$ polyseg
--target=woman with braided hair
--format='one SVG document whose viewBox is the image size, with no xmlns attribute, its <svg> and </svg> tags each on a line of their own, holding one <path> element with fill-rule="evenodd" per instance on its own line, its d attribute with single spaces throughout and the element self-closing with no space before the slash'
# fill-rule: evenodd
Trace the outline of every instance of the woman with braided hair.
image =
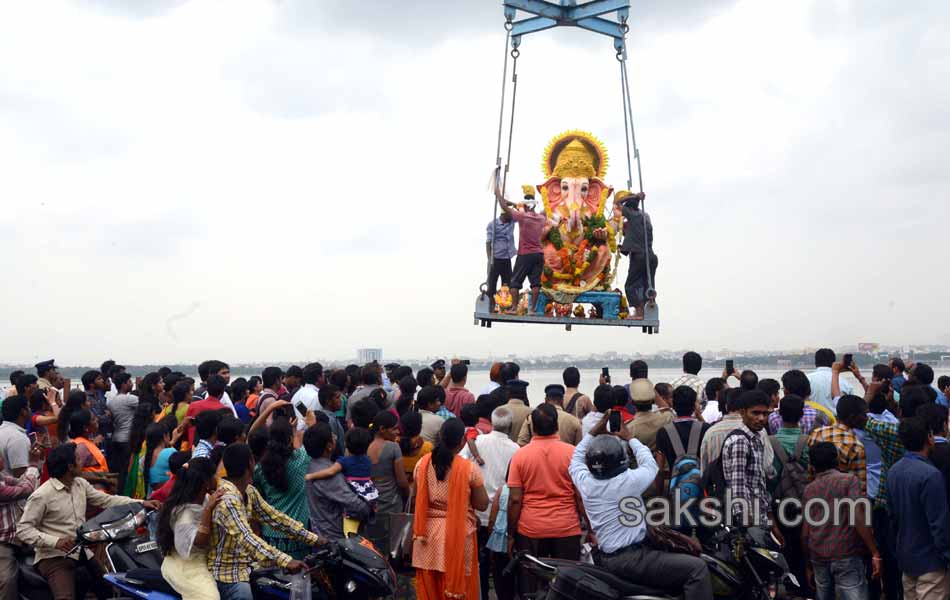
<svg viewBox="0 0 950 600">
<path fill-rule="evenodd" d="M 465 443 L 465 427 L 461 420 L 452 418 L 446 421 L 441 427 L 434 450 L 422 458 L 416 466 L 414 477 L 417 490 L 413 531 L 414 540 L 412 558 L 416 570 L 418 600 L 477 600 L 479 596 L 478 552 L 476 534 L 478 522 L 474 510 L 484 510 L 490 505 L 482 474 L 474 463 L 458 456 Z"/>
</svg>

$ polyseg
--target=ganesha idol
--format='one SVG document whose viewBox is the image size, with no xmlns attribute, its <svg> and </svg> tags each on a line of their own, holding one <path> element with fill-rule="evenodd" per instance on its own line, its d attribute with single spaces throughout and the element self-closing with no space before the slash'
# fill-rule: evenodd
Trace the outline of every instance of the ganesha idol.
<svg viewBox="0 0 950 600">
<path fill-rule="evenodd" d="M 579 131 L 567 131 L 555 137 L 544 151 L 542 167 L 547 180 L 538 186 L 548 221 L 542 241 L 545 265 L 542 280 L 542 289 L 558 303 L 570 303 L 582 292 L 609 290 L 612 282 L 611 261 L 617 250 L 617 234 L 622 226 L 622 215 L 618 207 L 612 207 L 609 215 L 605 215 L 605 203 L 614 190 L 604 182 L 608 160 L 604 145 L 591 134 Z"/>
</svg>

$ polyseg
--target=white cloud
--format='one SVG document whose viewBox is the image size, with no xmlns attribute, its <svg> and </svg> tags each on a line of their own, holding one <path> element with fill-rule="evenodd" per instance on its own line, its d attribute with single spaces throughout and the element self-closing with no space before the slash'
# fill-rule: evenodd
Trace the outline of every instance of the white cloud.
<svg viewBox="0 0 950 600">
<path fill-rule="evenodd" d="M 110 5 L 8 3 L 0 7 L 0 54 L 17 59 L 0 62 L 0 193 L 9 223 L 0 222 L 0 268 L 19 288 L 0 302 L 10 328 L 0 341 L 0 360 L 27 360 L 53 353 L 61 363 L 97 363 L 104 352 L 127 362 L 197 360 L 213 355 L 236 360 L 347 356 L 356 346 L 377 345 L 399 355 L 615 350 L 644 351 L 675 347 L 789 347 L 827 343 L 935 341 L 945 283 L 934 277 L 944 245 L 948 182 L 942 159 L 950 131 L 942 115 L 949 96 L 945 5 L 878 18 L 863 3 L 734 3 L 673 24 L 660 12 L 633 24 L 630 70 L 649 209 L 656 224 L 663 334 L 651 338 L 632 331 L 524 326 L 471 327 L 471 311 L 484 266 L 483 231 L 493 209 L 485 187 L 494 159 L 503 35 L 500 27 L 459 24 L 456 35 L 415 37 L 376 19 L 364 27 L 348 12 L 313 13 L 292 2 L 192 0 L 134 18 Z M 565 128 L 587 128 L 606 142 L 612 158 L 607 180 L 620 189 L 626 180 L 618 69 L 609 40 L 577 31 L 550 31 L 524 39 L 510 185 L 540 181 L 540 154 L 548 139 Z"/>
</svg>

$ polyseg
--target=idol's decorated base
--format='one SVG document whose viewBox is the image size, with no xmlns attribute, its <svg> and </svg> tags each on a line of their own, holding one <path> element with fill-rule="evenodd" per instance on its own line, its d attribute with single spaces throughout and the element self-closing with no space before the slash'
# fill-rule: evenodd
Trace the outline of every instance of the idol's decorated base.
<svg viewBox="0 0 950 600">
<path fill-rule="evenodd" d="M 599 292 L 592 291 L 582 293 L 574 298 L 574 304 L 591 304 L 591 311 L 585 316 L 583 306 L 575 306 L 574 310 L 569 312 L 576 318 L 586 318 L 610 320 L 615 320 L 620 318 L 623 296 L 617 292 Z M 535 313 L 553 316 L 555 304 L 546 291 L 542 290 L 539 295 L 538 301 L 535 307 Z"/>
</svg>

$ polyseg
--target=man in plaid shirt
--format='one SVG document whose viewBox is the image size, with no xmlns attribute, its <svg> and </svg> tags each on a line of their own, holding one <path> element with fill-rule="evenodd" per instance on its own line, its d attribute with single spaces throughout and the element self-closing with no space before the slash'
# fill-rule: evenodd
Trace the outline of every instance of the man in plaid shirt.
<svg viewBox="0 0 950 600">
<path fill-rule="evenodd" d="M 226 491 L 214 511 L 210 548 L 208 555 L 208 567 L 217 583 L 222 600 L 253 600 L 252 591 L 249 583 L 252 564 L 274 564 L 291 573 L 300 572 L 306 565 L 268 544 L 255 534 L 250 525 L 251 518 L 311 545 L 324 544 L 326 540 L 307 530 L 304 525 L 278 511 L 265 502 L 251 484 L 254 462 L 250 449 L 246 444 L 236 443 L 225 448 L 223 460 L 227 476 L 218 486 Z"/>
<path fill-rule="evenodd" d="M 810 462 L 817 474 L 814 480 L 804 490 L 803 502 L 807 510 L 801 536 L 803 551 L 810 562 L 806 563 L 806 577 L 817 589 L 817 600 L 863 600 L 869 597 L 864 558 L 866 548 L 871 556 L 873 578 L 879 578 L 883 566 L 870 525 L 869 505 L 855 476 L 838 470 L 839 452 L 831 442 L 818 442 L 809 448 Z M 850 510 L 847 504 L 835 505 L 845 499 L 855 502 L 854 523 L 850 522 Z M 832 514 L 837 506 L 838 514 Z"/>
<path fill-rule="evenodd" d="M 763 392 L 757 390 L 744 393 L 740 399 L 742 422 L 724 441 L 721 461 L 726 484 L 732 498 L 730 509 L 733 517 L 733 522 L 748 525 L 768 526 L 771 519 L 770 496 L 767 490 L 764 457 L 764 444 L 759 433 L 765 428 L 770 407 L 770 398 Z M 777 527 L 773 522 L 772 529 L 778 539 L 782 539 Z"/>
<path fill-rule="evenodd" d="M 867 405 L 862 398 L 851 395 L 847 395 L 840 398 L 837 407 L 838 420 L 834 425 L 822 427 L 812 432 L 809 438 L 808 446 L 812 446 L 820 442 L 832 442 L 838 451 L 839 469 L 844 472 L 852 473 L 859 479 L 861 496 L 866 495 L 867 485 L 867 467 L 865 449 L 853 430 L 855 428 L 864 428 L 867 421 Z"/>
<path fill-rule="evenodd" d="M 23 428 L 29 415 L 25 397 L 14 394 L 3 401 L 4 421 L 0 437 L 0 469 L 0 600 L 12 600 L 18 598 L 17 587 L 17 576 L 18 568 L 16 530 L 17 524 L 21 517 L 26 500 L 39 485 L 40 472 L 45 454 L 39 446 L 32 446 Z M 10 461 L 5 463 L 4 456 Z"/>
<path fill-rule="evenodd" d="M 683 369 L 684 373 L 679 377 L 670 383 L 674 390 L 681 385 L 685 385 L 694 389 L 700 399 L 704 399 L 705 383 L 698 375 L 702 367 L 702 357 L 698 353 L 690 351 L 684 354 L 683 359 Z"/>
</svg>

